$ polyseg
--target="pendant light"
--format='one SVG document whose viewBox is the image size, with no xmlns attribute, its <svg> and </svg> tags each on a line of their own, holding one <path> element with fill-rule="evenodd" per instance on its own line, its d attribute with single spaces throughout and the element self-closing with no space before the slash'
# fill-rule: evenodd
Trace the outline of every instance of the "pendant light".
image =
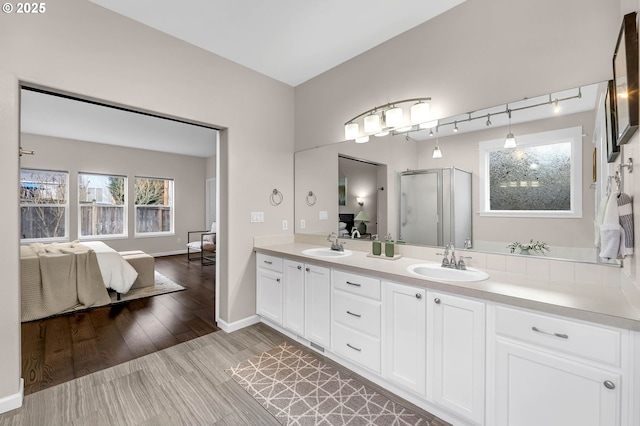
<svg viewBox="0 0 640 426">
<path fill-rule="evenodd" d="M 433 151 L 432 158 L 436 159 L 438 158 L 442 158 L 442 153 L 439 146 L 439 138 L 436 139 L 436 144 Z M 436 133 L 438 132 L 438 128 L 436 126 Z"/>
<path fill-rule="evenodd" d="M 355 140 L 358 136 L 359 131 L 359 127 L 358 123 L 350 122 L 345 125 L 345 140 Z"/>
<path fill-rule="evenodd" d="M 368 134 L 373 133 L 377 133 L 381 129 L 380 122 L 380 116 L 377 114 L 371 113 L 373 114 L 367 115 L 364 119 L 364 132 Z"/>
<path fill-rule="evenodd" d="M 427 102 L 419 101 L 412 106 L 410 110 L 411 116 L 411 124 L 419 124 L 423 123 L 427 121 L 429 117 L 430 106 Z"/>
<path fill-rule="evenodd" d="M 507 109 L 508 116 L 509 120 L 509 132 L 506 137 L 504 145 L 504 148 L 515 148 L 516 146 L 516 141 L 514 136 L 511 130 L 511 110 Z"/>
<path fill-rule="evenodd" d="M 395 106 L 392 107 L 385 112 L 385 121 L 386 127 L 391 128 L 397 128 L 403 126 L 403 112 L 402 108 Z"/>
</svg>

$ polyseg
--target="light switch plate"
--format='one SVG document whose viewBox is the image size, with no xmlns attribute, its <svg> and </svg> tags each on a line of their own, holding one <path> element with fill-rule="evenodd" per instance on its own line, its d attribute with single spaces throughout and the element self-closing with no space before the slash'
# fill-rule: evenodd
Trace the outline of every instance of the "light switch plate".
<svg viewBox="0 0 640 426">
<path fill-rule="evenodd" d="M 264 212 L 251 212 L 251 218 L 250 222 L 253 223 L 259 223 L 264 222 Z"/>
<path fill-rule="evenodd" d="M 301 219 L 300 222 L 300 229 L 305 229 L 306 225 L 306 223 L 305 219 Z"/>
<path fill-rule="evenodd" d="M 282 229 L 284 230 L 288 230 L 288 222 L 287 220 L 283 220 L 282 223 Z"/>
</svg>

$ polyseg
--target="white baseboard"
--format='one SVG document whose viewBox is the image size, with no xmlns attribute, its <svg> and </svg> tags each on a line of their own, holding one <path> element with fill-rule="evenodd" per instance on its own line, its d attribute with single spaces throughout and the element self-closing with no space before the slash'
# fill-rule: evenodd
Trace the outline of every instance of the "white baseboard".
<svg viewBox="0 0 640 426">
<path fill-rule="evenodd" d="M 228 323 L 221 319 L 217 319 L 217 324 L 224 332 L 230 333 L 241 329 L 260 322 L 261 321 L 261 317 L 257 315 L 252 316 L 248 317 L 241 320 L 230 323 Z"/>
<path fill-rule="evenodd" d="M 0 413 L 4 413 L 21 407 L 23 403 L 24 391 L 24 381 L 21 377 L 20 382 L 19 389 L 18 393 L 4 397 L 5 398 L 0 398 Z"/>
</svg>

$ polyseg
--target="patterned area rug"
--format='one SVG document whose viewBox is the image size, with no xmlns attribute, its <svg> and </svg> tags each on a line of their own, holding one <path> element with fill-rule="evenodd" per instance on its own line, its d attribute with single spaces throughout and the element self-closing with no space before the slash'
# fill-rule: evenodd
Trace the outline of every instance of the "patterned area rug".
<svg viewBox="0 0 640 426">
<path fill-rule="evenodd" d="M 344 377 L 334 368 L 325 364 L 316 358 L 294 346 L 285 343 L 226 370 L 228 374 L 269 411 L 281 424 L 294 426 L 311 425 L 422 425 L 427 426 L 431 425 L 430 421 L 413 413 L 382 395 L 369 389 L 354 379 Z"/>
</svg>

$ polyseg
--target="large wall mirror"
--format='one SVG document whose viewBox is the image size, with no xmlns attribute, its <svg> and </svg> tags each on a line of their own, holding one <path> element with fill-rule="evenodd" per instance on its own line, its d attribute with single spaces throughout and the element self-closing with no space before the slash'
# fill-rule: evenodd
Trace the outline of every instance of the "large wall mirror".
<svg viewBox="0 0 640 426">
<path fill-rule="evenodd" d="M 607 163 L 604 100 L 607 84 L 603 82 L 579 87 L 441 119 L 437 128 L 373 138 L 367 143 L 359 144 L 349 141 L 326 145 L 295 153 L 295 233 L 326 234 L 339 231 L 340 218 L 349 213 L 355 217 L 360 211 L 371 212 L 367 228 L 382 236 L 391 233 L 393 237 L 412 241 L 412 235 L 402 235 L 402 197 L 399 178 L 406 172 L 454 168 L 471 173 L 471 244 L 474 250 L 506 254 L 511 252 L 507 245 L 531 240 L 545 242 L 551 250 L 545 256 L 587 262 L 600 262 L 594 240 L 594 223 L 597 201 L 603 196 L 611 166 Z M 508 155 L 524 163 L 517 178 L 503 179 L 503 194 L 526 192 L 541 197 L 542 211 L 491 214 L 480 200 L 483 186 L 488 179 L 486 147 L 504 140 L 507 133 L 513 133 L 520 147 L 512 148 Z M 345 159 L 375 165 L 367 191 L 362 191 L 362 181 L 354 186 L 358 179 L 352 178 L 342 163 Z M 566 162 L 569 189 L 561 191 L 545 186 L 545 169 L 557 168 Z M 564 157 L 545 157 L 534 153 L 546 151 L 539 146 L 549 143 L 553 152 L 569 143 L 566 134 L 571 135 L 571 143 L 575 145 Z M 443 158 L 432 158 L 436 144 L 440 148 Z M 343 232 L 344 237 L 351 238 L 352 232 Z"/>
</svg>

